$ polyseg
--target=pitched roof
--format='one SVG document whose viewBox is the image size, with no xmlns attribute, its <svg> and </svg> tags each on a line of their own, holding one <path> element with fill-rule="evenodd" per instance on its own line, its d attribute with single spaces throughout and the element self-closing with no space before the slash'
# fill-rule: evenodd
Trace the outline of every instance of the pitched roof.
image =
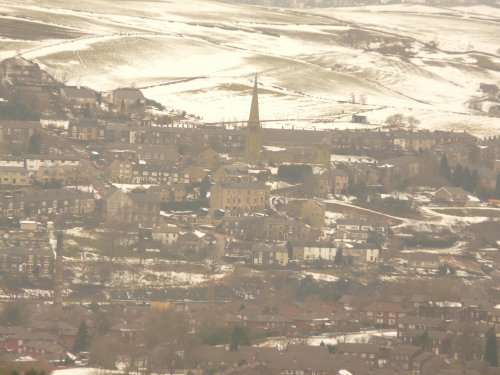
<svg viewBox="0 0 500 375">
<path fill-rule="evenodd" d="M 28 129 L 37 129 L 41 128 L 40 122 L 19 121 L 0 121 L 0 128 L 14 128 L 19 129 L 23 128 Z"/>
<path fill-rule="evenodd" d="M 52 160 L 67 161 L 78 161 L 82 160 L 78 157 L 67 155 L 46 154 L 26 154 L 25 157 L 26 160 L 49 160 L 54 161 Z"/>
<path fill-rule="evenodd" d="M 0 253 L 2 254 L 13 255 L 27 255 L 48 256 L 52 256 L 53 252 L 50 250 L 36 247 L 34 248 L 22 246 L 17 246 L 13 247 L 9 246 L 5 247 L 3 246 L 1 247 L 0 248 Z"/>
<path fill-rule="evenodd" d="M 467 197 L 468 194 L 463 188 L 459 187 L 444 186 L 437 191 L 444 190 L 448 192 L 452 197 Z"/>
<path fill-rule="evenodd" d="M 120 88 L 113 91 L 113 95 L 119 100 L 131 100 L 135 101 L 144 99 L 144 96 L 140 89 L 134 88 Z"/>
<path fill-rule="evenodd" d="M 61 200 L 84 199 L 93 199 L 94 197 L 92 193 L 82 192 L 75 190 L 61 188 L 57 189 L 35 190 L 29 190 L 22 194 L 14 195 L 14 198 L 20 201 L 23 200 L 26 202 L 32 202 L 54 200 Z"/>
<path fill-rule="evenodd" d="M 140 192 L 136 193 L 131 192 L 127 194 L 130 198 L 132 200 L 137 203 L 159 203 L 160 199 L 157 195 L 153 194 L 143 193 Z"/>
<path fill-rule="evenodd" d="M 243 189 L 262 190 L 270 190 L 270 187 L 261 182 L 242 182 L 240 183 L 220 183 L 220 186 L 225 189 Z"/>
<path fill-rule="evenodd" d="M 342 353 L 379 353 L 380 349 L 379 345 L 374 344 L 364 343 L 339 343 L 337 346 L 337 352 Z"/>
<path fill-rule="evenodd" d="M 274 129 L 264 128 L 262 131 L 262 140 L 263 144 L 280 144 L 303 145 L 314 145 L 327 144 L 329 143 L 330 133 L 323 131 L 305 130 L 283 129 Z"/>
<path fill-rule="evenodd" d="M 25 167 L 11 166 L 0 166 L 0 172 L 6 173 L 8 172 L 12 172 L 27 173 L 28 171 Z"/>
<path fill-rule="evenodd" d="M 443 320 L 439 318 L 425 317 L 419 317 L 407 315 L 401 318 L 400 318 L 399 322 L 405 324 L 412 324 L 420 326 L 431 327 L 438 327 L 442 325 L 443 324 Z"/>
<path fill-rule="evenodd" d="M 429 360 L 433 358 L 434 356 L 434 355 L 428 352 L 422 352 L 422 353 L 415 357 L 414 360 L 414 361 L 419 362 L 424 362 Z"/>
<path fill-rule="evenodd" d="M 396 312 L 400 313 L 404 312 L 404 310 L 399 304 L 395 303 L 372 303 L 370 304 L 364 308 L 364 311 L 381 312 Z"/>
<path fill-rule="evenodd" d="M 418 163 L 419 161 L 415 156 L 411 155 L 405 155 L 407 156 L 402 156 L 389 159 L 386 160 L 381 163 L 384 165 L 386 165 L 401 166 L 409 164 Z"/>
<path fill-rule="evenodd" d="M 96 95 L 95 92 L 88 88 L 84 87 L 67 86 L 62 88 L 62 90 L 66 95 L 67 96 L 73 98 L 92 99 L 96 99 Z"/>
<path fill-rule="evenodd" d="M 423 348 L 411 345 L 398 345 L 393 349 L 392 353 L 395 354 L 405 355 L 412 356 L 417 355 L 422 349 Z"/>
</svg>

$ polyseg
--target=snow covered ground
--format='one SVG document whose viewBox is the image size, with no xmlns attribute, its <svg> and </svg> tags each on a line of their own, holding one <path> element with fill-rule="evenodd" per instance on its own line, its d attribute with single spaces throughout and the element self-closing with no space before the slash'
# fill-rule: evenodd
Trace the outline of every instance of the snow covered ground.
<svg viewBox="0 0 500 375">
<path fill-rule="evenodd" d="M 119 374 L 124 374 L 124 372 L 113 370 L 106 370 L 95 368 L 66 368 L 68 369 L 63 369 L 55 370 L 50 374 L 55 375 L 98 375 Z"/>
<path fill-rule="evenodd" d="M 71 271 L 72 275 L 71 283 L 75 285 L 82 284 L 99 285 L 103 284 L 107 287 L 116 288 L 127 288 L 131 289 L 144 288 L 182 287 L 187 288 L 201 285 L 213 280 L 220 280 L 231 274 L 234 269 L 232 265 L 218 264 L 216 271 L 211 274 L 209 265 L 192 262 L 182 261 L 172 261 L 160 259 L 147 259 L 142 261 L 138 258 L 115 258 L 112 263 L 106 265 L 103 258 L 94 253 L 85 253 L 85 257 L 79 259 L 75 258 L 65 258 L 65 267 Z"/>
<path fill-rule="evenodd" d="M 301 273 L 300 271 L 300 277 L 303 278 L 310 276 L 311 277 L 315 280 L 318 281 L 322 281 L 326 282 L 331 283 L 338 281 L 339 279 L 337 276 L 333 275 L 315 272 L 306 271 L 302 271 Z"/>
<path fill-rule="evenodd" d="M 327 334 L 316 336 L 310 336 L 304 339 L 278 338 L 272 338 L 260 344 L 261 347 L 270 347 L 277 348 L 280 350 L 284 350 L 289 345 L 306 343 L 304 344 L 311 346 L 318 346 L 323 343 L 326 345 L 336 345 L 339 343 L 367 343 L 374 337 L 396 337 L 397 333 L 396 331 L 388 330 L 384 330 L 380 331 L 376 330 L 369 330 L 364 332 L 357 332 L 342 334 L 337 333 L 333 334 Z"/>
<path fill-rule="evenodd" d="M 1 31 L 0 59 L 18 54 L 38 62 L 57 78 L 69 84 L 79 84 L 105 91 L 120 86 L 142 87 L 147 96 L 158 100 L 170 108 L 180 108 L 200 116 L 207 122 L 247 120 L 253 74 L 259 72 L 262 119 L 280 122 L 266 122 L 264 126 L 321 129 L 363 127 L 348 122 L 349 114 L 362 111 L 374 125 L 379 125 L 390 115 L 399 112 L 417 117 L 421 128 L 467 130 L 483 136 L 500 133 L 500 121 L 469 110 L 468 102 L 477 92 L 480 82 L 500 84 L 498 41 L 500 30 L 498 10 L 484 6 L 460 7 L 449 9 L 411 5 L 396 5 L 314 10 L 281 10 L 196 0 L 153 3 L 134 1 L 118 4 L 96 0 L 83 2 L 55 0 L 44 1 L 43 6 L 27 0 L 0 2 L 1 17 L 26 31 L 17 37 Z M 406 58 L 361 49 L 343 43 L 342 38 L 351 30 L 362 30 L 370 34 L 411 38 L 414 56 Z M 423 44 L 435 41 L 440 49 L 428 49 Z M 352 93 L 357 103 L 350 103 Z"/>
</svg>

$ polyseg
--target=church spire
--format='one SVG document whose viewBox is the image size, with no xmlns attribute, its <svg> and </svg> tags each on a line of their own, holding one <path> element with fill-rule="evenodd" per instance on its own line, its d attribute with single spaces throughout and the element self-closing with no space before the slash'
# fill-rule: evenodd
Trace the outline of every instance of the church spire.
<svg viewBox="0 0 500 375">
<path fill-rule="evenodd" d="M 254 85 L 253 89 L 252 96 L 251 108 L 248 122 L 248 126 L 260 126 L 259 111 L 258 97 L 257 74 L 255 74 Z"/>
<path fill-rule="evenodd" d="M 252 163 L 256 163 L 261 161 L 261 136 L 260 131 L 261 129 L 259 116 L 258 95 L 257 75 L 256 73 L 254 83 L 250 113 L 248 122 L 245 134 L 245 142 L 244 157 L 247 162 Z"/>
</svg>

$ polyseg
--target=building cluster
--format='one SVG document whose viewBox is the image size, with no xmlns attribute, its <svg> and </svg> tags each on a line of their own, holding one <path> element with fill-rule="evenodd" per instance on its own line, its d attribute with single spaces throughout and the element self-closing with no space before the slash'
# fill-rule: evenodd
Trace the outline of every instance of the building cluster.
<svg viewBox="0 0 500 375">
<path fill-rule="evenodd" d="M 318 280 L 322 292 L 328 292 L 324 277 L 339 279 L 332 273 L 315 273 L 310 270 L 349 270 L 366 287 L 363 275 L 403 276 L 455 277 L 457 272 L 499 280 L 494 266 L 500 259 L 496 251 L 480 249 L 471 252 L 475 257 L 458 254 L 437 254 L 427 250 L 415 233 L 394 230 L 407 218 L 418 218 L 419 208 L 454 209 L 469 215 L 469 210 L 484 208 L 485 213 L 500 202 L 500 137 L 480 139 L 464 132 L 423 131 L 264 129 L 260 122 L 257 78 L 254 83 L 248 122 L 244 126 L 208 125 L 182 112 L 168 111 L 135 88 L 120 88 L 104 94 L 85 87 L 61 85 L 36 65 L 17 57 L 0 62 L 0 106 L 25 106 L 39 118 L 0 119 L 0 273 L 9 277 L 29 276 L 30 280 L 52 277 L 62 258 L 51 249 L 51 225 L 66 229 L 79 225 L 99 233 L 108 245 L 137 252 L 141 265 L 146 255 L 192 261 L 195 267 L 216 267 L 217 260 L 258 273 L 270 270 L 277 275 L 289 271 L 305 284 Z M 391 375 L 401 374 L 480 375 L 478 365 L 500 325 L 500 309 L 492 301 L 451 303 L 421 296 L 409 296 L 395 300 L 360 294 L 344 296 L 326 308 L 313 305 L 273 310 L 249 306 L 214 314 L 224 329 L 240 327 L 269 336 L 301 337 L 319 333 L 335 339 L 332 345 L 304 346 L 287 345 L 283 348 L 245 347 L 227 351 L 224 347 L 202 347 L 199 352 L 199 368 L 224 368 L 227 374 Z M 54 361 L 64 359 L 74 344 L 77 329 L 74 325 L 34 321 L 25 326 L 0 327 L 5 359 L 23 355 Z M 115 320 L 108 331 L 110 337 L 128 339 L 144 330 L 143 315 L 134 320 Z M 202 324 L 196 308 L 182 310 L 189 315 L 190 332 L 198 333 Z M 341 339 L 340 331 L 360 334 L 367 329 L 370 342 Z M 423 243 L 446 243 L 445 234 L 427 235 Z M 253 291 L 242 292 L 231 285 L 231 290 L 247 302 L 254 299 Z M 366 116 L 354 115 L 352 121 L 361 124 L 368 123 Z M 60 273 L 57 294 L 59 307 L 63 282 Z M 204 298 L 213 303 L 213 284 Z M 147 290 L 140 299 L 149 301 L 154 292 Z M 127 300 L 133 294 L 121 291 Z M 434 187 L 420 190 L 425 183 Z"/>
</svg>

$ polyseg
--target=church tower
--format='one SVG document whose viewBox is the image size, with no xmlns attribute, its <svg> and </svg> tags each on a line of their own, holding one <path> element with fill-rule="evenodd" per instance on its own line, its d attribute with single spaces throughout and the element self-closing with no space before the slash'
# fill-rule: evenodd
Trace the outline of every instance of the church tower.
<svg viewBox="0 0 500 375">
<path fill-rule="evenodd" d="M 257 80 L 257 74 L 255 77 L 250 113 L 248 122 L 245 134 L 245 143 L 244 158 L 246 162 L 251 163 L 257 163 L 261 161 L 261 129 L 259 117 L 258 95 Z"/>
</svg>

